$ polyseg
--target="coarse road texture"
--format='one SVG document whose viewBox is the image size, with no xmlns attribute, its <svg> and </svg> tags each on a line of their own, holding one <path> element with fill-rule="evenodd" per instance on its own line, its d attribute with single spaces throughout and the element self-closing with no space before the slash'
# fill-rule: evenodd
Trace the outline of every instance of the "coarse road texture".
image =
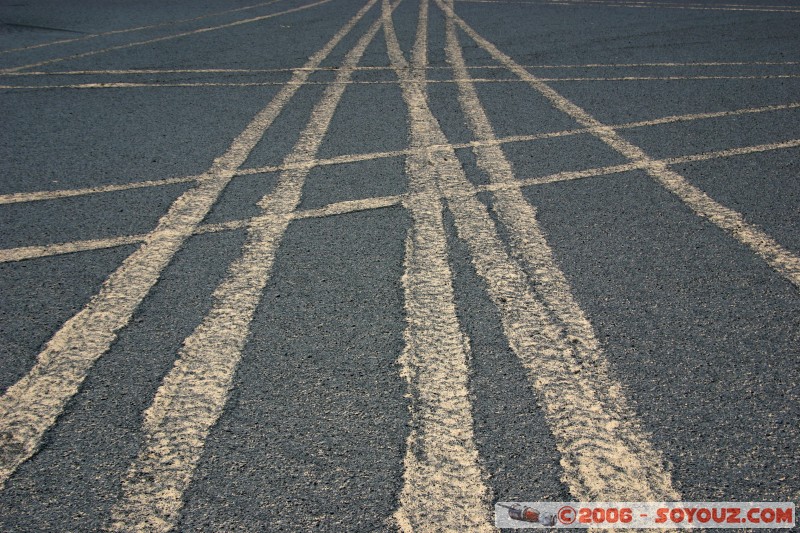
<svg viewBox="0 0 800 533">
<path fill-rule="evenodd" d="M 180 0 L 0 0 L 0 531 L 490 531 L 496 501 L 798 501 L 800 489 L 800 3 L 794 0 Z"/>
</svg>

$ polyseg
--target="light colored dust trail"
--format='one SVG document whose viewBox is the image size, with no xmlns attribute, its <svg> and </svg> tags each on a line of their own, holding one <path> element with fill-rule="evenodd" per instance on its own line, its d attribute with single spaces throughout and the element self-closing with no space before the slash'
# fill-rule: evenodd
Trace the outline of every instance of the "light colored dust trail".
<svg viewBox="0 0 800 533">
<path fill-rule="evenodd" d="M 589 322 L 572 295 L 568 282 L 559 268 L 537 220 L 535 210 L 523 197 L 518 187 L 495 190 L 493 208 L 509 234 L 513 259 L 507 254 L 486 206 L 475 197 L 477 190 L 461 172 L 446 172 L 439 177 L 459 235 L 468 245 L 476 271 L 485 280 L 490 298 L 499 310 L 504 332 L 511 347 L 528 373 L 529 381 L 544 412 L 561 458 L 563 481 L 577 501 L 666 501 L 679 499 L 660 455 L 653 447 L 626 399 L 621 386 L 611 375 L 608 362 Z M 473 84 L 466 80 L 458 85 L 460 105 L 473 136 L 480 141 L 493 141 L 496 137 Z M 487 173 L 493 185 L 517 184 L 510 164 L 498 145 L 473 148 L 478 166 Z M 452 16 L 446 20 L 446 57 L 459 77 L 469 79 Z"/>
<path fill-rule="evenodd" d="M 579 2 L 572 2 L 564 0 L 558 1 L 538 1 L 534 2 L 511 0 L 456 0 L 460 3 L 477 3 L 496 4 L 500 5 L 505 4 L 524 4 L 534 6 L 546 6 L 550 5 L 559 6 L 584 7 L 596 7 L 600 6 L 609 7 L 637 8 L 642 9 L 677 9 L 711 11 L 731 11 L 754 12 L 766 12 L 770 13 L 775 12 L 800 13 L 800 9 L 791 9 L 764 8 L 756 7 L 749 8 L 729 7 L 713 7 L 709 6 L 701 7 L 697 6 L 661 5 L 640 5 L 624 4 L 607 2 L 590 4 Z"/>
<path fill-rule="evenodd" d="M 314 2 L 279 12 L 235 21 L 234 22 L 187 31 L 165 36 L 89 51 L 68 56 L 59 57 L 9 68 L 0 69 L 0 74 L 5 74 L 12 73 L 31 68 L 39 67 L 60 62 L 88 57 L 103 53 L 156 43 L 187 36 L 194 35 L 260 21 L 300 11 L 321 5 L 331 1 L 332 0 L 318 0 Z"/>
<path fill-rule="evenodd" d="M 148 238 L 148 234 L 141 234 L 36 246 L 0 249 L 0 263 L 26 260 L 70 253 L 108 248 L 129 244 L 141 243 Z M 490 192 L 615 174 L 645 168 L 647 163 L 639 162 L 630 163 L 572 171 L 564 171 L 538 177 L 522 178 L 512 183 L 496 183 L 478 186 L 477 190 L 481 192 Z M 293 215 L 293 219 L 302 218 L 321 217 L 395 205 L 403 200 L 404 195 L 399 195 L 338 202 L 313 210 L 298 211 Z M 800 147 L 800 139 L 793 139 L 785 142 L 756 145 L 702 153 L 659 160 L 668 165 L 710 160 L 777 150 Z M 198 226 L 194 234 L 225 230 L 223 226 L 211 224 Z M 418 153 L 445 148 L 441 145 L 434 145 L 430 147 L 405 151 L 400 155 Z M 498 143 L 485 143 L 478 142 L 451 145 L 454 149 L 476 146 L 490 146 Z M 249 219 L 223 223 L 233 225 L 228 229 L 239 229 L 247 226 Z M 324 160 L 320 160 L 320 164 L 327 164 Z"/>
<path fill-rule="evenodd" d="M 228 397 L 235 370 L 241 358 L 255 311 L 270 275 L 278 247 L 298 205 L 308 169 L 283 171 L 274 191 L 260 199 L 261 215 L 250 219 L 247 228 L 247 239 L 240 256 L 230 265 L 226 277 L 215 290 L 213 306 L 200 324 L 184 342 L 173 367 L 163 380 L 150 407 L 144 412 L 142 448 L 123 479 L 122 498 L 113 506 L 109 529 L 113 531 L 168 531 L 175 527 L 184 503 L 183 495 L 191 480 L 202 453 L 209 431 L 221 415 Z M 322 143 L 345 89 L 346 84 L 332 84 L 313 108 L 309 121 L 292 151 L 285 159 L 286 163 L 313 159 Z M 378 18 L 346 55 L 336 77 L 346 82 L 381 26 L 382 20 Z"/>
<path fill-rule="evenodd" d="M 123 191 L 128 190 L 193 182 L 201 178 L 201 176 L 186 176 L 182 177 L 168 178 L 158 180 L 153 180 L 133 182 L 78 189 L 69 189 L 15 193 L 0 195 L 0 205 L 6 204 L 50 200 L 79 196 Z"/>
<path fill-rule="evenodd" d="M 133 75 L 192 74 L 250 74 L 273 73 L 290 73 L 300 70 L 310 70 L 314 72 L 335 71 L 336 67 L 320 67 L 313 68 L 298 67 L 255 69 L 227 68 L 169 69 L 118 69 L 96 70 L 0 72 L 0 76 L 9 77 L 42 76 L 56 77 L 61 76 Z M 594 68 L 659 68 L 686 67 L 690 68 L 703 67 L 736 66 L 791 66 L 800 64 L 800 62 L 788 61 L 779 62 L 775 61 L 756 61 L 752 62 L 670 62 L 601 64 L 603 63 L 551 65 L 542 64 L 534 65 L 522 65 L 527 69 L 571 69 Z M 467 66 L 467 70 L 496 70 L 507 69 L 503 65 L 491 64 Z M 391 66 L 359 66 L 354 70 L 361 71 L 383 71 L 392 70 Z M 434 70 L 451 70 L 451 67 L 442 65 L 428 65 L 425 69 Z"/>
<path fill-rule="evenodd" d="M 149 234 L 140 234 L 70 242 L 47 245 L 12 248 L 0 250 L 0 263 L 26 260 L 86 251 L 104 249 L 133 244 L 139 244 L 147 240 Z M 292 220 L 311 218 L 320 218 L 394 206 L 401 204 L 405 197 L 404 195 L 387 196 L 337 202 L 319 208 L 295 211 L 291 216 Z M 200 225 L 194 230 L 194 235 L 209 233 L 213 233 L 247 228 L 252 222 L 252 218 L 217 223 Z"/>
<path fill-rule="evenodd" d="M 104 249 L 133 244 L 139 244 L 148 239 L 148 234 L 142 234 L 98 239 L 93 239 L 54 244 L 34 246 L 27 246 L 0 250 L 0 263 L 21 261 L 25 260 L 66 254 L 85 251 Z M 0 428 L 4 424 L 0 420 Z M 0 446 L 3 446 L 2 440 L 0 440 Z"/>
<path fill-rule="evenodd" d="M 38 201 L 119 191 L 154 186 L 162 186 L 195 181 L 202 176 L 179 177 L 95 187 L 91 188 L 25 192 L 0 195 L 0 205 L 5 204 Z M 344 155 L 304 162 L 240 169 L 236 171 L 236 176 L 242 176 L 278 172 L 285 170 L 352 163 L 387 158 L 405 156 L 427 150 L 442 148 L 439 144 L 425 147 L 370 153 Z M 612 125 L 613 129 L 628 129 L 705 119 L 722 118 L 735 116 L 800 108 L 800 102 L 781 105 L 775 105 L 726 111 L 677 115 L 642 121 Z M 502 137 L 490 140 L 480 140 L 449 144 L 453 149 L 472 148 L 482 146 L 502 145 L 507 143 L 530 142 L 539 140 L 591 133 L 589 127 L 555 132 Z M 775 143 L 775 149 L 786 147 L 784 143 Z M 763 151 L 768 145 L 759 145 L 758 151 Z M 728 152 L 724 151 L 709 154 L 723 154 Z M 724 157 L 724 155 L 717 155 L 713 157 Z M 746 147 L 739 150 L 751 149 Z"/>
<path fill-rule="evenodd" d="M 101 82 L 74 84 L 46 85 L 0 85 L 1 90 L 23 90 L 27 91 L 46 90 L 89 90 L 112 89 L 180 88 L 247 87 L 280 86 L 294 84 L 292 81 L 255 81 L 251 82 Z M 767 75 L 707 75 L 685 76 L 633 76 L 611 77 L 568 77 L 538 78 L 544 82 L 614 82 L 637 81 L 677 81 L 700 80 L 754 80 L 795 79 L 800 78 L 800 74 L 771 74 Z M 500 79 L 490 78 L 475 78 L 468 80 L 472 83 L 525 83 L 517 78 Z M 345 82 L 354 85 L 393 85 L 398 83 L 393 80 L 357 80 Z M 428 80 L 428 83 L 444 84 L 457 83 L 465 80 L 457 79 L 443 79 L 441 80 Z M 311 82 L 306 81 L 303 85 L 329 85 L 337 82 L 317 81 Z"/>
<path fill-rule="evenodd" d="M 171 25 L 175 25 L 188 22 L 192 22 L 208 18 L 267 6 L 281 0 L 271 0 L 266 2 L 238 8 L 215 12 L 191 18 L 170 21 L 154 24 L 90 34 L 79 37 L 46 42 L 28 46 L 16 48 L 0 50 L 0 54 L 23 51 L 88 40 L 95 38 L 159 28 Z"/>
<path fill-rule="evenodd" d="M 705 7 L 709 6 L 730 7 L 750 7 L 765 8 L 788 9 L 797 9 L 797 6 L 787 5 L 743 4 L 716 3 L 706 4 L 691 2 L 663 2 L 641 1 L 617 0 L 612 3 L 620 4 L 647 5 L 655 6 L 668 5 Z M 579 3 L 585 3 L 589 4 L 594 3 L 608 3 L 608 0 L 564 0 Z"/>
<path fill-rule="evenodd" d="M 456 314 L 451 272 L 447 255 L 447 240 L 443 220 L 443 207 L 436 181 L 441 155 L 435 149 L 411 153 L 406 160 L 406 172 L 409 178 L 409 193 L 404 203 L 413 221 L 406 243 L 405 268 L 403 279 L 407 325 L 404 333 L 406 346 L 399 362 L 410 389 L 412 422 L 404 462 L 403 485 L 394 517 L 402 531 L 492 531 L 488 515 L 490 496 L 479 463 L 473 433 L 473 421 L 468 390 L 469 339 L 461 330 Z M 388 1 L 384 0 L 384 30 L 390 62 L 400 78 L 403 97 L 409 112 L 409 144 L 414 149 L 445 141 L 427 106 L 423 74 L 427 59 L 428 1 L 421 0 L 417 31 L 412 60 L 413 66 L 409 66 L 400 49 L 388 8 Z"/>
</svg>

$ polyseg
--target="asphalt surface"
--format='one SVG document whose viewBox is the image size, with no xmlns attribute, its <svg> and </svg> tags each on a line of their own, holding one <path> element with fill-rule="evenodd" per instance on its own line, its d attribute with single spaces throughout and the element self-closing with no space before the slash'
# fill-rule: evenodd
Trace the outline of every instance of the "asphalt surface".
<svg viewBox="0 0 800 533">
<path fill-rule="evenodd" d="M 368 531 L 397 529 L 396 512 L 415 498 L 433 512 L 439 493 L 409 492 L 408 455 L 441 444 L 424 429 L 449 411 L 426 411 L 425 350 L 410 317 L 413 278 L 408 276 L 418 221 L 410 159 L 408 88 L 390 63 L 391 46 L 380 27 L 360 58 L 328 125 L 310 128 L 354 47 L 382 14 L 378 1 L 313 69 L 297 71 L 364 7 L 362 2 L 286 0 L 256 6 L 243 0 L 157 1 L 14 0 L 0 2 L 0 385 L 5 401 L 27 387 L 44 398 L 56 388 L 30 386 L 45 353 L 80 353 L 52 341 L 68 320 L 103 297 L 103 283 L 136 252 L 177 200 L 201 185 L 190 177 L 208 175 L 251 120 L 302 72 L 307 76 L 192 228 L 94 358 L 31 442 L 32 452 L 19 455 L 17 420 L 1 426 L 0 465 L 9 469 L 0 492 L 0 531 L 92 531 L 120 526 L 120 516 L 147 515 L 148 507 L 123 507 L 131 481 L 151 474 L 135 465 L 157 439 L 182 442 L 183 435 L 152 436 L 147 413 L 198 327 L 220 304 L 221 285 L 240 270 L 238 259 L 262 231 L 276 231 L 263 288 L 246 281 L 258 296 L 252 315 L 226 325 L 199 351 L 212 357 L 236 344 L 225 335 L 244 334 L 217 414 L 193 414 L 204 399 L 190 393 L 170 406 L 183 425 L 207 419 L 190 461 L 180 452 L 165 476 L 190 480 L 157 501 L 175 500 L 166 523 L 145 522 L 144 530 L 217 531 Z M 614 131 L 713 200 L 771 238 L 780 253 L 771 260 L 758 247 L 764 239 L 732 230 L 660 181 L 652 164 L 568 180 L 563 173 L 630 163 L 632 159 L 591 131 L 499 144 L 517 179 L 562 176 L 518 187 L 537 222 L 572 297 L 556 294 L 589 320 L 611 383 L 619 383 L 635 432 L 652 446 L 676 496 L 685 501 L 800 501 L 800 271 L 775 266 L 800 255 L 800 5 L 790 0 L 691 2 L 455 1 L 455 13 L 482 37 L 566 99 L 605 125 L 646 124 Z M 455 318 L 468 343 L 464 392 L 472 425 L 463 439 L 481 473 L 487 522 L 497 501 L 620 500 L 631 494 L 597 491 L 565 470 L 573 445 L 555 426 L 568 424 L 569 394 L 554 405 L 539 388 L 537 362 L 520 354 L 504 305 L 499 303 L 449 197 L 441 213 Z M 427 103 L 488 214 L 508 259 L 525 272 L 531 293 L 543 299 L 551 279 L 524 262 L 518 236 L 491 189 L 493 169 L 467 144 L 479 138 L 466 115 L 447 45 L 446 13 L 434 1 L 429 5 Z M 522 80 L 463 30 L 457 30 L 462 52 L 495 137 L 528 136 L 586 128 L 551 97 Z M 289 154 L 316 161 L 302 173 L 301 195 L 288 211 L 300 212 L 282 231 L 261 197 L 279 198 Z M 419 2 L 403 0 L 392 14 L 397 41 L 410 62 L 417 32 Z M 469 523 L 430 514 L 428 528 L 473 529 Z M 321 139 L 310 155 L 296 147 L 315 134 Z M 92 344 L 88 325 L 68 342 Z M 0 415 L 25 411 L 24 403 L 0 405 Z M 203 383 L 206 371 L 200 364 L 190 378 Z M 587 383 L 595 383 L 591 368 L 581 367 Z M 88 242 L 82 251 L 57 246 Z M 665 116 L 717 114 L 660 121 Z"/>
</svg>

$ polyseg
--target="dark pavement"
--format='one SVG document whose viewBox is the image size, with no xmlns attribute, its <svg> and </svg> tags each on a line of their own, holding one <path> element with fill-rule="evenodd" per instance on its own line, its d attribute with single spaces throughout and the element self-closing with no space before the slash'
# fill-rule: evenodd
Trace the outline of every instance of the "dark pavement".
<svg viewBox="0 0 800 533">
<path fill-rule="evenodd" d="M 771 261 L 758 251 L 758 237 L 731 231 L 663 186 L 644 166 L 573 178 L 565 173 L 632 163 L 620 152 L 580 124 L 459 29 L 460 46 L 482 104 L 516 179 L 547 178 L 520 186 L 575 300 L 600 344 L 597 351 L 635 416 L 634 430 L 658 452 L 675 494 L 685 501 L 800 501 L 800 276 L 800 186 L 800 4 L 790 0 L 690 2 L 456 0 L 455 11 L 476 32 L 561 95 L 710 197 L 771 238 L 778 251 Z M 169 524 L 147 523 L 143 530 L 214 531 L 394 531 L 396 511 L 404 506 L 407 454 L 443 442 L 427 438 L 419 408 L 427 390 L 403 359 L 404 350 L 416 349 L 404 281 L 416 223 L 410 213 L 409 111 L 381 29 L 366 48 L 329 124 L 315 122 L 319 103 L 346 65 L 346 55 L 382 14 L 379 1 L 347 33 L 298 88 L 176 251 L 110 341 L 52 412 L 56 422 L 27 437 L 34 453 L 18 454 L 16 422 L 0 425 L 0 530 L 7 531 L 91 531 L 115 527 L 129 480 L 149 443 L 147 413 L 188 339 L 220 302 L 214 291 L 238 270 L 237 259 L 258 230 L 258 217 L 279 219 L 259 200 L 280 195 L 278 184 L 292 172 L 288 153 L 307 163 L 293 219 L 277 237 L 265 285 L 251 319 L 210 335 L 228 350 L 231 331 L 247 336 L 219 412 L 195 445 L 200 461 L 168 466 L 192 478 L 184 490 L 158 497 L 178 502 Z M 256 5 L 241 0 L 153 1 L 8 0 L 0 2 L 0 384 L 5 395 L 46 395 L 58 386 L 21 385 L 66 321 L 104 295 L 100 287 L 150 235 L 174 203 L 206 177 L 253 119 L 365 4 L 346 0 L 284 0 Z M 442 214 L 457 320 L 468 341 L 466 389 L 473 426 L 464 440 L 476 448 L 488 523 L 496 501 L 569 501 L 590 495 L 613 502 L 615 492 L 595 492 L 563 471 L 561 461 L 572 445 L 551 430 L 557 420 L 532 385 L 538 377 L 509 343 L 508 327 L 445 202 Z M 427 102 L 496 227 L 507 255 L 526 272 L 534 296 L 543 283 L 518 254 L 518 236 L 497 213 L 491 175 L 468 144 L 477 138 L 461 107 L 459 82 L 445 53 L 446 16 L 435 1 L 429 4 Z M 410 61 L 417 31 L 419 2 L 403 0 L 392 15 L 400 47 Z M 167 407 L 193 423 L 193 397 Z M 316 133 L 323 137 L 316 152 L 299 154 L 297 146 Z M 469 529 L 449 519 L 430 516 L 431 528 Z M 70 362 L 48 371 L 71 373 Z M 199 351 L 215 355 L 213 342 Z"/>
</svg>

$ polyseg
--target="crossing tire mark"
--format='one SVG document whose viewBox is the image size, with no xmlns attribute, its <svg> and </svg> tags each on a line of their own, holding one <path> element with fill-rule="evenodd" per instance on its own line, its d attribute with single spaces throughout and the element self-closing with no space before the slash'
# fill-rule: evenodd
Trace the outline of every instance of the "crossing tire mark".
<svg viewBox="0 0 800 533">
<path fill-rule="evenodd" d="M 622 3 L 600 2 L 591 4 L 580 2 L 572 2 L 564 0 L 540 1 L 496 0 L 457 0 L 458 2 L 469 3 L 504 4 L 524 4 L 532 6 L 545 6 L 549 5 L 577 7 L 616 7 L 629 8 L 652 9 L 673 9 L 696 10 L 758 12 L 766 12 L 770 13 L 775 12 L 800 13 L 800 10 L 791 8 L 785 9 L 764 8 L 756 7 L 749 8 L 727 7 L 713 7 L 709 6 L 701 7 L 686 5 L 635 5 Z"/>
<path fill-rule="evenodd" d="M 296 220 L 310 218 L 320 218 L 376 209 L 380 209 L 400 205 L 404 202 L 405 194 L 354 200 L 347 200 L 326 205 L 320 208 L 294 211 L 290 216 L 291 220 Z M 204 225 L 198 228 L 198 233 L 211 233 L 241 229 L 245 229 L 252 224 L 251 219 L 244 219 Z"/>
<path fill-rule="evenodd" d="M 148 234 L 141 234 L 97 239 L 93 239 L 54 244 L 35 246 L 27 246 L 0 250 L 0 263 L 13 262 L 78 252 L 110 248 L 133 244 L 141 244 L 148 239 Z M 0 440 L 0 446 L 2 446 L 2 440 Z"/>
<path fill-rule="evenodd" d="M 315 209 L 304 210 L 295 212 L 293 219 L 316 218 L 332 216 L 368 210 L 379 209 L 398 205 L 403 202 L 405 196 L 396 195 L 391 196 L 377 197 L 368 199 L 348 200 L 335 203 Z"/>
<path fill-rule="evenodd" d="M 140 234 L 100 239 L 94 239 L 47 245 L 22 247 L 0 250 L 0 263 L 13 262 L 65 254 L 109 248 L 133 244 L 140 244 L 148 238 L 148 234 Z M 292 220 L 327 217 L 395 206 L 401 204 L 405 198 L 403 194 L 354 200 L 347 200 L 326 205 L 320 208 L 296 211 L 289 216 Z M 194 230 L 194 235 L 244 229 L 253 223 L 252 218 L 242 219 L 218 223 L 200 225 Z"/>
<path fill-rule="evenodd" d="M 254 81 L 252 82 L 101 82 L 74 84 L 46 85 L 0 85 L 0 90 L 15 90 L 26 91 L 49 90 L 77 90 L 171 88 L 246 87 L 279 86 L 292 84 L 292 81 Z M 679 81 L 702 80 L 766 80 L 795 79 L 800 78 L 800 74 L 771 74 L 767 75 L 707 75 L 685 76 L 629 76 L 607 77 L 562 77 L 538 78 L 543 82 L 616 82 L 639 81 Z M 470 83 L 525 83 L 525 81 L 515 78 L 502 79 L 490 78 L 471 78 Z M 392 80 L 355 80 L 346 83 L 356 85 L 394 85 L 399 82 Z M 440 80 L 428 80 L 428 83 L 445 84 L 458 83 L 466 80 L 460 79 L 442 79 Z M 317 81 L 311 82 L 306 81 L 303 85 L 329 85 L 336 82 Z"/>
<path fill-rule="evenodd" d="M 87 40 L 107 36 L 146 30 L 200 20 L 216 16 L 264 7 L 281 0 L 272 0 L 249 6 L 211 13 L 196 17 L 186 19 L 170 21 L 155 24 L 122 29 L 96 33 L 75 38 L 57 40 L 23 47 L 0 50 L 0 54 L 31 50 L 51 46 Z"/>
<path fill-rule="evenodd" d="M 38 450 L 45 432 L 54 424 L 68 401 L 75 395 L 95 361 L 109 349 L 119 330 L 127 325 L 135 310 L 159 278 L 163 270 L 187 239 L 192 235 L 244 161 L 280 112 L 296 92 L 298 85 L 285 86 L 233 142 L 225 154 L 219 157 L 196 187 L 185 192 L 172 204 L 153 232 L 147 235 L 142 245 L 122 263 L 120 267 L 106 279 L 100 290 L 83 309 L 67 321 L 47 343 L 30 372 L 7 390 L 0 400 L 0 489 L 17 468 Z M 370 0 L 327 44 L 308 60 L 306 67 L 318 66 L 375 2 Z M 304 70 L 293 74 L 298 80 L 305 80 L 310 71 Z"/>
<path fill-rule="evenodd" d="M 522 179 L 515 183 L 507 184 L 493 184 L 482 186 L 480 190 L 492 191 L 507 188 L 515 188 L 546 184 L 614 174 L 635 170 L 646 169 L 647 162 L 632 162 L 624 164 L 608 166 L 576 171 L 568 171 L 556 173 L 546 176 Z M 757 153 L 782 149 L 787 149 L 800 147 L 800 138 L 784 142 L 750 146 L 665 159 L 659 161 L 667 165 L 674 165 L 692 162 L 703 161 Z"/>
<path fill-rule="evenodd" d="M 47 245 L 0 249 L 0 263 L 12 262 L 77 252 L 108 248 L 129 244 L 137 244 L 145 241 L 149 235 L 143 234 L 62 243 Z M 478 192 L 490 192 L 615 174 L 646 168 L 646 162 L 631 162 L 623 164 L 572 171 L 564 171 L 544 176 L 519 179 L 513 182 L 482 185 L 477 187 Z M 402 202 L 406 195 L 398 195 L 337 202 L 312 210 L 297 211 L 292 215 L 293 219 L 329 216 L 384 207 Z M 784 142 L 750 146 L 676 157 L 662 160 L 666 165 L 672 165 L 744 155 L 776 150 L 800 147 L 800 138 Z M 218 224 L 199 225 L 195 230 L 196 234 L 245 228 L 249 223 L 250 218 Z M 402 155 L 408 155 L 446 148 L 447 145 L 432 145 L 428 147 L 404 151 Z M 451 144 L 453 148 L 464 148 L 497 144 L 497 143 L 479 143 Z"/>
<path fill-rule="evenodd" d="M 674 9 L 724 11 L 767 12 L 779 12 L 800 13 L 800 11 L 794 6 L 782 6 L 778 8 L 769 8 L 757 5 L 753 5 L 745 7 L 727 7 L 720 5 L 705 5 L 676 3 L 672 4 L 648 3 L 640 3 L 634 4 L 623 2 L 604 2 L 596 1 L 591 3 L 585 3 L 580 1 L 566 0 L 551 1 L 552 4 L 578 6 L 589 6 L 596 5 L 600 6 L 619 7 L 650 9 Z M 476 0 L 463 0 L 466 1 L 478 1 Z"/>
<path fill-rule="evenodd" d="M 707 119 L 730 117 L 742 115 L 795 109 L 800 108 L 800 102 L 793 102 L 786 104 L 773 105 L 751 108 L 741 108 L 736 110 L 675 115 L 642 121 L 626 123 L 617 125 L 611 125 L 612 129 L 628 129 L 673 123 Z M 589 132 L 590 130 L 584 130 Z"/>
<path fill-rule="evenodd" d="M 175 526 L 183 506 L 183 495 L 192 478 L 210 430 L 223 411 L 237 366 L 240 361 L 255 311 L 270 275 L 278 247 L 298 205 L 308 169 L 283 171 L 274 191 L 260 200 L 263 215 L 250 219 L 247 229 L 247 239 L 240 257 L 231 264 L 226 277 L 214 292 L 214 304 L 202 322 L 184 342 L 174 366 L 163 380 L 150 407 L 144 412 L 144 444 L 137 458 L 131 465 L 123 481 L 123 495 L 113 509 L 109 529 L 113 531 L 169 531 Z M 334 84 L 329 86 L 313 110 L 308 123 L 291 153 L 285 157 L 285 162 L 306 161 L 314 158 L 326 134 L 345 89 L 346 84 Z M 347 54 L 336 77 L 346 82 L 383 23 L 378 18 Z"/>
<path fill-rule="evenodd" d="M 300 11 L 321 5 L 331 1 L 332 0 L 317 0 L 317 1 L 283 11 L 236 21 L 215 26 L 207 27 L 160 37 L 89 51 L 68 56 L 59 57 L 19 66 L 2 69 L 0 69 L 0 74 L 5 74 L 17 72 L 26 69 L 38 67 L 64 61 L 78 59 L 112 51 L 120 50 L 169 40 L 187 36 L 194 35 L 260 21 Z"/>
<path fill-rule="evenodd" d="M 793 148 L 800 146 L 800 138 L 778 143 L 771 143 L 744 147 L 734 148 L 712 152 L 677 157 L 661 160 L 660 162 L 666 165 L 673 165 L 699 161 L 730 157 L 740 155 L 744 155 L 775 150 Z"/>
<path fill-rule="evenodd" d="M 38 191 L 0 195 L 0 205 L 5 204 L 50 200 L 88 195 L 122 191 L 143 188 L 162 186 L 185 183 L 190 183 L 196 181 L 203 176 L 187 176 L 154 180 L 142 181 L 78 189 L 67 189 L 47 191 Z"/>
<path fill-rule="evenodd" d="M 0 76 L 9 77 L 42 76 L 50 77 L 65 76 L 133 75 L 194 74 L 237 74 L 288 73 L 303 69 L 302 67 L 286 68 L 247 69 L 227 68 L 169 69 L 117 69 L 95 70 L 57 71 L 28 71 L 0 72 Z M 625 68 L 661 68 L 686 67 L 690 68 L 703 67 L 734 66 L 792 66 L 800 64 L 800 62 L 788 61 L 779 62 L 775 61 L 755 61 L 751 62 L 668 62 L 603 64 L 599 63 L 552 65 L 522 65 L 527 69 L 548 69 Z M 468 70 L 495 70 L 506 69 L 503 65 L 491 64 L 466 66 Z M 382 71 L 393 70 L 391 66 L 358 66 L 355 71 Z M 442 65 L 428 65 L 425 69 L 434 70 L 451 70 L 451 67 Z M 335 67 L 320 67 L 309 69 L 315 72 L 336 71 Z"/>
<path fill-rule="evenodd" d="M 80 189 L 69 189 L 15 193 L 0 195 L 0 205 L 5 204 L 39 201 L 70 197 L 121 191 L 145 187 L 152 187 L 191 182 L 203 176 L 187 176 L 139 182 L 135 182 Z M 425 147 L 370 153 L 343 155 L 306 162 L 241 169 L 237 170 L 236 176 L 242 176 L 278 172 L 291 169 L 306 168 L 359 162 L 385 158 L 405 156 L 431 149 L 443 148 L 437 144 Z M 668 116 L 650 120 L 612 125 L 613 130 L 628 129 L 705 119 L 722 118 L 735 116 L 800 108 L 800 103 L 786 104 L 726 111 Z M 577 129 L 546 133 L 502 137 L 490 140 L 482 140 L 449 144 L 455 149 L 497 145 L 520 142 L 527 142 L 590 133 L 590 128 Z M 792 147 L 794 141 L 740 148 L 735 151 L 707 152 L 708 158 L 724 157 L 747 153 Z M 665 161 L 669 164 L 674 164 L 671 159 Z M 590 168 L 589 172 L 599 170 Z M 683 157 L 699 157 L 693 155 Z"/>
<path fill-rule="evenodd" d="M 705 218 L 752 250 L 796 287 L 800 289 L 800 258 L 784 248 L 760 228 L 746 221 L 741 213 L 719 204 L 703 191 L 690 183 L 682 176 L 668 167 L 666 162 L 650 158 L 643 150 L 622 138 L 613 127 L 605 125 L 523 68 L 486 39 L 478 34 L 448 6 L 436 1 L 467 35 L 496 60 L 505 66 L 550 101 L 553 106 L 569 116 L 585 127 L 591 129 L 590 133 L 632 162 L 641 162 L 648 175 L 688 206 L 699 216 Z"/>
<path fill-rule="evenodd" d="M 658 6 L 665 5 L 694 6 L 706 7 L 708 4 L 689 2 L 663 2 L 641 1 L 615 0 L 614 3 L 623 4 L 634 4 Z M 774 5 L 752 4 L 740 4 L 714 3 L 713 6 L 730 7 L 752 7 L 765 8 L 788 9 L 795 9 L 797 6 L 785 5 Z M 564 0 L 579 3 L 598 3 L 602 4 L 608 2 L 608 0 Z"/>
</svg>

